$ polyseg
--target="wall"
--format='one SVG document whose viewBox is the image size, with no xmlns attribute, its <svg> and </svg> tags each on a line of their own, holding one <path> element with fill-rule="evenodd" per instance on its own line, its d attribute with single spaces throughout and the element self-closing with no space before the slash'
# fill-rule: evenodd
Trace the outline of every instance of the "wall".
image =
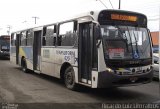
<svg viewBox="0 0 160 109">
<path fill-rule="evenodd" d="M 158 42 L 159 44 L 158 40 L 159 32 L 157 31 L 155 32 L 151 32 L 151 34 L 153 45 L 159 45 Z"/>
</svg>

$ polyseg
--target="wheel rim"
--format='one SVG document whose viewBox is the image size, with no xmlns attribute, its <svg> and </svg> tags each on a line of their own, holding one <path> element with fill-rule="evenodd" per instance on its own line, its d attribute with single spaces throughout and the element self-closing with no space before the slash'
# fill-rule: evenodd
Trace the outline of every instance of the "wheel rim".
<svg viewBox="0 0 160 109">
<path fill-rule="evenodd" d="M 67 85 L 72 85 L 73 83 L 73 76 L 71 71 L 70 71 L 66 74 L 65 79 L 66 86 Z"/>
<path fill-rule="evenodd" d="M 23 60 L 22 65 L 22 71 L 24 71 L 25 73 L 26 69 L 25 60 L 24 62 Z"/>
<path fill-rule="evenodd" d="M 22 65 L 22 69 L 25 73 L 26 69 L 24 66 L 23 67 Z"/>
</svg>

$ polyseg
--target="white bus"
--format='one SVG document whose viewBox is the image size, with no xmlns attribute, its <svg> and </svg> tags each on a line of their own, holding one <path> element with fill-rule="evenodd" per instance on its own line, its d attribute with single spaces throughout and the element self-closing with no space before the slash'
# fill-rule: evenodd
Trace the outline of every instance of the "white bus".
<svg viewBox="0 0 160 109">
<path fill-rule="evenodd" d="M 15 32 L 11 34 L 11 48 L 10 60 L 15 63 L 21 66 L 23 71 L 25 72 L 29 69 L 39 73 L 43 73 L 64 80 L 66 87 L 72 90 L 76 89 L 78 84 L 84 85 L 93 88 L 100 88 L 113 87 L 135 85 L 147 83 L 151 82 L 153 74 L 152 61 L 152 44 L 149 30 L 147 28 L 147 19 L 145 15 L 138 13 L 126 11 L 118 10 L 103 10 L 99 11 L 92 11 L 87 14 L 65 21 L 28 29 Z"/>
</svg>

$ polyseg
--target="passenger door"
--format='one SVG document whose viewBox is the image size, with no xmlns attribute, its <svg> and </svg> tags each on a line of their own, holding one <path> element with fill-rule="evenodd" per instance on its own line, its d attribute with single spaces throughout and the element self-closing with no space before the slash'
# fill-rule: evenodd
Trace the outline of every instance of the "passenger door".
<svg viewBox="0 0 160 109">
<path fill-rule="evenodd" d="M 78 73 L 79 81 L 87 84 L 91 84 L 91 79 L 92 65 L 93 49 L 93 23 L 91 22 L 87 22 L 83 23 L 80 23 L 79 26 L 79 40 L 78 55 Z"/>
<path fill-rule="evenodd" d="M 34 31 L 34 35 L 33 46 L 33 70 L 40 70 L 40 63 L 41 49 L 41 35 L 42 37 L 41 33 L 42 35 L 42 30 L 37 30 L 39 31 Z"/>
</svg>

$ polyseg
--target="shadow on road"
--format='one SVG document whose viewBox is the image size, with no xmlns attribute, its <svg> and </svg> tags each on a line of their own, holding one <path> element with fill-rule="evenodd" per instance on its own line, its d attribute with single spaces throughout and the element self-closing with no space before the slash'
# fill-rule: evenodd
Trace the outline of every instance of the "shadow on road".
<svg viewBox="0 0 160 109">
<path fill-rule="evenodd" d="M 79 92 L 89 94 L 91 96 L 95 97 L 102 98 L 102 101 L 107 101 L 109 104 L 109 102 L 113 103 L 113 101 L 117 101 L 116 102 L 118 101 L 118 103 L 124 102 L 128 101 L 126 102 L 131 102 L 131 100 L 134 100 L 138 98 L 144 98 L 147 96 L 143 93 L 134 91 L 133 90 L 129 90 L 125 88 L 120 87 L 114 88 L 105 88 L 93 89 L 86 87 L 82 86 L 79 91 Z M 140 102 L 142 101 L 138 101 L 136 102 Z"/>
<path fill-rule="evenodd" d="M 48 81 L 53 82 L 56 84 L 58 84 L 64 86 L 63 81 L 57 78 L 44 74 L 40 73 L 40 74 L 33 72 L 35 71 L 29 70 L 28 69 L 27 73 L 23 72 L 21 68 L 22 67 L 15 67 L 15 69 L 21 70 L 22 73 L 29 74 L 33 75 L 39 78 L 41 78 Z"/>
</svg>

